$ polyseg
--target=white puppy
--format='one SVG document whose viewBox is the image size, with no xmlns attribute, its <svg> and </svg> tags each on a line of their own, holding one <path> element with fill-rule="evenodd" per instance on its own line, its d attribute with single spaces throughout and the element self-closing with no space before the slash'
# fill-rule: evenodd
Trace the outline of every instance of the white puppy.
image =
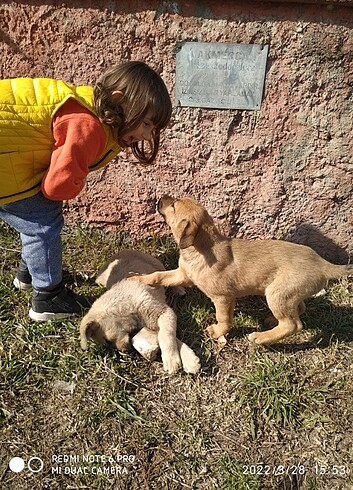
<svg viewBox="0 0 353 490">
<path fill-rule="evenodd" d="M 130 250 L 122 250 L 110 259 L 98 272 L 96 282 L 108 288 L 106 292 L 95 301 L 89 311 L 81 320 L 80 331 L 81 347 L 87 350 L 87 341 L 90 337 L 98 343 L 112 343 L 119 351 L 127 351 L 132 348 L 131 337 L 145 327 L 150 331 L 149 338 L 154 335 L 160 346 L 164 370 L 170 373 L 176 372 L 182 364 L 185 372 L 194 373 L 200 371 L 200 361 L 193 351 L 185 344 L 176 338 L 176 329 L 177 321 L 175 313 L 166 303 L 164 287 L 155 288 L 126 279 L 131 274 L 146 274 L 159 270 L 165 270 L 163 264 L 157 259 L 143 252 Z"/>
</svg>

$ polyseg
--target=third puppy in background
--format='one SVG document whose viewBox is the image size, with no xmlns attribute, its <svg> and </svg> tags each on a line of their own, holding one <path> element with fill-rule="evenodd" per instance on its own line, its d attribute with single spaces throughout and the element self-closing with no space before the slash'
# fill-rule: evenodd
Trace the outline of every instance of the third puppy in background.
<svg viewBox="0 0 353 490">
<path fill-rule="evenodd" d="M 158 343 L 160 347 L 164 370 L 171 374 L 175 372 L 182 366 L 187 373 L 197 373 L 200 369 L 200 361 L 191 348 L 176 338 L 177 319 L 175 313 L 166 303 L 165 292 L 163 287 L 154 288 L 125 279 L 131 274 L 145 274 L 160 270 L 165 270 L 163 264 L 157 259 L 143 252 L 131 250 L 122 250 L 111 258 L 98 272 L 96 282 L 108 288 L 108 290 L 94 302 L 91 308 L 81 321 L 80 330 L 81 348 L 87 349 L 87 341 L 90 337 L 98 343 L 112 343 L 119 351 L 129 351 L 132 347 L 131 338 L 142 329 L 148 330 L 148 338 Z"/>
</svg>

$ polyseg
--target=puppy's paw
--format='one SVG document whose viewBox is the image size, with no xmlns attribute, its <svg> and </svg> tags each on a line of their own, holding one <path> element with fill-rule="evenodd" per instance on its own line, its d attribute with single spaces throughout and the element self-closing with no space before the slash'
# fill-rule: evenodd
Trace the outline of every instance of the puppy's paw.
<svg viewBox="0 0 353 490">
<path fill-rule="evenodd" d="M 185 362 L 183 362 L 183 370 L 187 373 L 191 374 L 195 374 L 199 372 L 201 368 L 201 365 L 200 360 L 195 354 L 194 357 L 189 359 Z"/>
<path fill-rule="evenodd" d="M 249 341 L 254 344 L 262 345 L 263 344 L 267 344 L 271 343 L 268 338 L 266 333 L 264 332 L 254 332 L 248 335 L 248 337 Z"/>
<path fill-rule="evenodd" d="M 217 340 L 221 343 L 226 343 L 225 334 L 228 333 L 229 329 L 219 324 L 214 324 L 206 328 L 207 333 L 213 340 Z"/>
<path fill-rule="evenodd" d="M 216 330 L 217 325 L 211 325 L 206 328 L 207 335 L 208 334 L 212 339 L 216 340 L 218 337 Z"/>
<path fill-rule="evenodd" d="M 169 374 L 173 374 L 175 373 L 181 368 L 182 364 L 180 357 L 178 353 L 174 354 L 168 355 L 162 355 L 163 369 Z"/>
<path fill-rule="evenodd" d="M 180 356 L 182 361 L 183 369 L 186 373 L 195 374 L 200 371 L 201 367 L 200 361 L 199 359 L 191 348 L 186 345 L 187 344 L 182 343 L 180 347 Z"/>
</svg>

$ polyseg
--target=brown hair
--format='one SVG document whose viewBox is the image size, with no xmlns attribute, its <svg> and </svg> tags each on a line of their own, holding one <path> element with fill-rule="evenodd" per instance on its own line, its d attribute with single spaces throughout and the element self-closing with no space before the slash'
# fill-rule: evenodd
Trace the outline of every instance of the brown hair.
<svg viewBox="0 0 353 490">
<path fill-rule="evenodd" d="M 146 152 L 144 141 L 131 144 L 133 155 L 142 163 L 147 164 L 152 163 L 158 153 L 161 129 L 165 128 L 169 122 L 172 110 L 171 101 L 166 87 L 160 76 L 145 63 L 138 61 L 130 61 L 110 68 L 101 76 L 94 88 L 94 101 L 97 114 L 101 121 L 116 129 L 118 142 L 123 146 L 122 139 L 124 135 L 141 124 L 146 114 L 150 111 L 152 115 L 151 121 L 155 127 L 149 144 L 150 149 Z M 113 91 L 121 91 L 123 95 L 119 97 L 114 97 Z"/>
</svg>

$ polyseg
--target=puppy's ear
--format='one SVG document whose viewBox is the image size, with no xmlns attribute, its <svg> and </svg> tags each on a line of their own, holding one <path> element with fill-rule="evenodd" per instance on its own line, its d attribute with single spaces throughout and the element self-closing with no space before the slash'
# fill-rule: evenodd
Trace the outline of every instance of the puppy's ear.
<svg viewBox="0 0 353 490">
<path fill-rule="evenodd" d="M 82 320 L 80 326 L 80 343 L 81 347 L 83 350 L 87 350 L 88 346 L 88 339 L 93 336 L 94 332 L 101 326 L 94 320 L 92 320 L 86 315 Z"/>
<path fill-rule="evenodd" d="M 184 219 L 178 224 L 179 246 L 182 249 L 187 248 L 193 245 L 196 235 L 198 231 L 198 226 L 195 222 Z"/>
</svg>

